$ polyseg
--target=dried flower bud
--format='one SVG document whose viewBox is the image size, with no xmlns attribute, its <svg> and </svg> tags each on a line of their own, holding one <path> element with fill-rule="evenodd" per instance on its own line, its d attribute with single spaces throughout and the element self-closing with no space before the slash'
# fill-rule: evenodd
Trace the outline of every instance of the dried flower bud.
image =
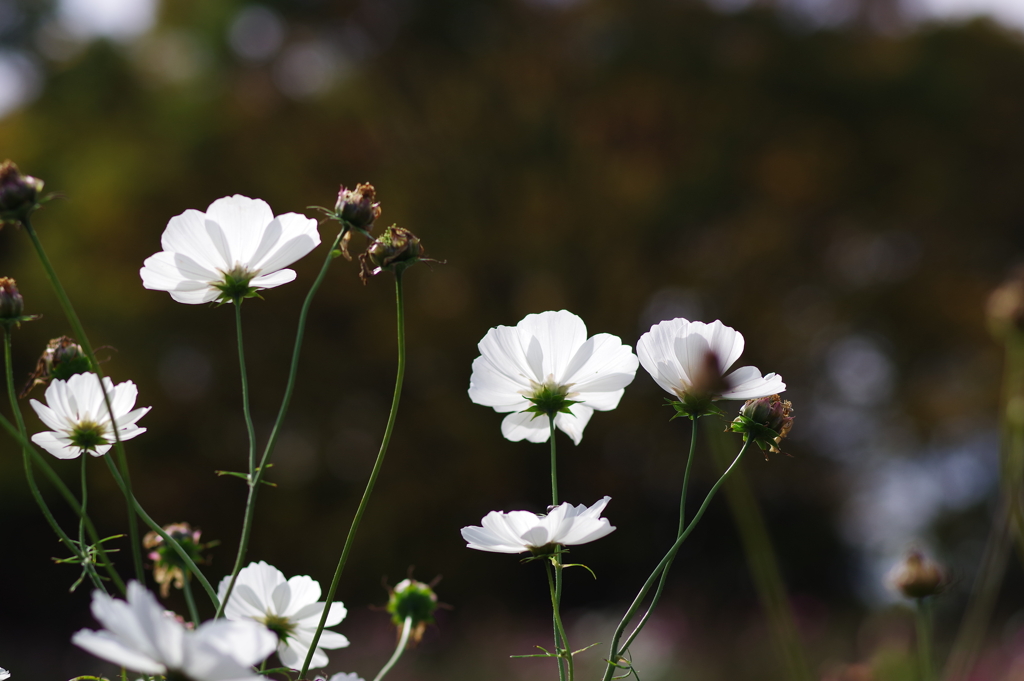
<svg viewBox="0 0 1024 681">
<path fill-rule="evenodd" d="M 14 279 L 5 277 L 0 277 L 0 324 L 6 324 L 15 323 L 20 320 L 23 314 L 24 302 Z"/>
<path fill-rule="evenodd" d="M 791 402 L 781 400 L 780 396 L 776 394 L 746 401 L 741 409 L 739 414 L 730 425 L 731 431 L 743 433 L 746 440 L 750 436 L 763 451 L 769 450 L 774 453 L 780 453 L 779 445 L 792 428 L 793 420 Z"/>
<path fill-rule="evenodd" d="M 33 177 L 21 175 L 17 165 L 7 159 L 0 166 L 0 223 L 7 221 L 22 222 L 37 205 L 37 198 L 44 185 L 43 181 Z"/>
<path fill-rule="evenodd" d="M 371 243 L 366 252 L 359 256 L 361 268 L 360 277 L 365 284 L 369 276 L 378 274 L 386 270 L 401 270 L 423 259 L 423 248 L 418 237 L 408 230 L 392 225 L 379 237 Z"/>
<path fill-rule="evenodd" d="M 19 396 L 24 397 L 37 385 L 44 385 L 54 378 L 65 380 L 76 374 L 88 372 L 92 370 L 90 363 L 82 348 L 71 337 L 63 336 L 49 341 L 46 349 L 38 361 L 35 369 L 29 377 L 29 381 Z"/>
<path fill-rule="evenodd" d="M 370 183 L 360 183 L 353 191 L 341 186 L 335 208 L 334 214 L 337 219 L 352 228 L 366 233 L 371 229 L 381 213 L 380 203 L 375 202 L 375 189 Z"/>
<path fill-rule="evenodd" d="M 943 568 L 937 563 L 926 558 L 921 551 L 912 548 L 903 560 L 890 571 L 888 579 L 892 587 L 908 598 L 919 599 L 939 594 L 948 586 L 949 580 Z"/>
<path fill-rule="evenodd" d="M 392 621 L 401 631 L 407 617 L 411 617 L 412 623 L 412 632 L 410 638 L 410 646 L 420 642 L 427 626 L 435 622 L 433 614 L 439 606 L 437 597 L 430 585 L 411 579 L 405 579 L 390 590 L 390 597 L 386 609 L 392 616 Z"/>
<path fill-rule="evenodd" d="M 153 562 L 154 579 L 160 586 L 161 596 L 167 598 L 172 582 L 175 588 L 182 589 L 188 572 L 184 562 L 174 549 L 154 530 L 143 536 L 143 547 L 151 550 L 147 557 Z M 164 532 L 177 542 L 196 564 L 202 563 L 202 551 L 215 545 L 220 542 L 200 543 L 201 529 L 192 529 L 188 522 L 169 524 L 163 528 Z"/>
</svg>

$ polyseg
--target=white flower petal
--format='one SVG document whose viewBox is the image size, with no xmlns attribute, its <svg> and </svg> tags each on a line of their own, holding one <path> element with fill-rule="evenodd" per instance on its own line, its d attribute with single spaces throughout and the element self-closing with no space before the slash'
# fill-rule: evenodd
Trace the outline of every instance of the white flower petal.
<svg viewBox="0 0 1024 681">
<path fill-rule="evenodd" d="M 297 275 L 292 269 L 284 269 L 269 274 L 256 277 L 249 282 L 251 286 L 262 289 L 273 288 L 277 287 L 295 280 Z"/>
<path fill-rule="evenodd" d="M 113 663 L 144 674 L 164 674 L 167 670 L 166 666 L 141 653 L 128 647 L 115 636 L 107 631 L 95 631 L 84 629 L 75 633 L 72 637 L 72 642 L 95 656 Z"/>
<path fill-rule="evenodd" d="M 575 404 L 570 407 L 570 414 L 560 413 L 555 416 L 555 426 L 568 435 L 573 440 L 574 444 L 578 445 L 582 439 L 583 431 L 590 419 L 594 410 L 585 404 Z"/>
<path fill-rule="evenodd" d="M 230 252 L 229 265 L 235 262 L 248 264 L 256 250 L 263 234 L 274 219 L 273 213 L 269 205 L 264 200 L 248 198 L 239 194 L 215 200 L 206 210 L 207 225 L 212 221 L 222 230 L 227 248 Z"/>
<path fill-rule="evenodd" d="M 318 647 L 326 649 L 336 649 L 350 646 L 349 640 L 341 634 L 331 631 L 324 630 L 318 642 Z"/>
<path fill-rule="evenodd" d="M 537 415 L 533 413 L 512 413 L 504 418 L 501 425 L 501 430 L 504 437 L 511 441 L 519 441 L 524 439 L 535 443 L 546 442 L 549 438 L 549 426 L 546 417 Z"/>
<path fill-rule="evenodd" d="M 614 529 L 605 518 L 598 517 L 611 499 L 606 496 L 589 508 L 583 505 L 575 507 L 567 503 L 560 504 L 544 517 L 525 511 L 514 511 L 506 513 L 495 511 L 487 514 L 481 522 L 482 526 L 473 526 L 462 528 L 462 536 L 467 542 L 467 547 L 479 550 L 502 553 L 518 553 L 545 546 L 550 543 L 576 545 L 591 542 L 610 533 Z"/>
<path fill-rule="evenodd" d="M 565 310 L 528 315 L 516 326 L 527 356 L 528 363 L 542 380 L 551 374 L 559 381 L 569 366 L 570 360 L 587 338 L 585 325 L 579 317 Z"/>
</svg>

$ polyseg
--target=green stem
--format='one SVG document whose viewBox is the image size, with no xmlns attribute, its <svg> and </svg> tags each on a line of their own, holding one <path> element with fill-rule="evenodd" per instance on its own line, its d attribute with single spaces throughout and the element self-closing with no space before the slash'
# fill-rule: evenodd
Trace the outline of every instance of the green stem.
<svg viewBox="0 0 1024 681">
<path fill-rule="evenodd" d="M 249 388 L 244 349 L 241 316 L 242 299 L 236 299 L 234 303 L 235 313 L 235 321 L 240 371 L 243 413 L 249 442 L 248 458 L 249 466 L 249 481 L 255 474 L 255 451 L 256 447 L 254 427 L 251 414 Z"/>
<path fill-rule="evenodd" d="M 280 428 L 289 407 L 297 375 L 299 359 L 309 310 L 315 294 L 321 285 L 334 258 L 334 252 L 346 232 L 344 228 L 337 236 L 327 254 L 318 275 L 306 296 L 300 312 L 297 330 L 286 387 L 279 411 L 259 464 L 254 471 L 250 471 L 249 488 L 240 542 L 236 558 L 225 595 L 214 617 L 219 619 L 233 590 L 245 559 L 252 529 L 258 492 L 266 469 L 266 465 L 278 439 Z"/>
<path fill-rule="evenodd" d="M 574 677 L 573 658 L 569 646 L 560 614 L 560 601 L 556 583 L 562 567 L 559 561 L 553 568 L 551 563 L 545 561 L 547 576 L 553 611 L 553 615 L 556 631 L 556 659 L 558 663 L 560 679 L 566 679 L 572 681 Z M 562 666 L 567 666 L 567 676 L 565 671 Z"/>
<path fill-rule="evenodd" d="M 397 415 L 406 364 L 404 302 L 401 268 L 396 268 L 394 272 L 396 284 L 396 307 L 398 357 L 396 379 L 390 412 L 379 452 L 362 497 L 351 524 L 326 598 L 324 610 L 301 670 L 299 678 L 305 677 L 323 630 L 338 586 L 361 520 L 366 509 L 384 460 L 389 445 Z"/>
<path fill-rule="evenodd" d="M 373 681 L 381 681 L 387 673 L 391 670 L 401 657 L 407 646 L 408 640 L 411 634 L 413 619 L 411 615 L 406 617 L 403 626 L 400 638 L 395 651 L 392 656 L 375 677 Z"/>
<path fill-rule="evenodd" d="M 57 296 L 61 306 L 75 334 L 76 339 L 89 359 L 93 370 L 99 378 L 108 413 L 113 421 L 113 411 L 109 394 L 103 383 L 104 375 L 84 328 L 67 295 L 27 215 L 21 222 L 31 240 L 46 274 Z M 130 475 L 124 448 L 116 425 L 113 429 L 118 465 L 126 486 L 126 495 L 129 523 L 129 538 L 136 577 L 141 583 L 145 583 L 140 541 L 132 502 L 127 498 L 132 492 Z"/>
<path fill-rule="evenodd" d="M 553 602 L 553 632 L 556 652 L 563 647 L 568 648 L 560 633 L 560 628 L 558 610 L 562 593 L 561 556 L 561 547 L 557 546 L 555 552 L 555 562 L 560 567 L 556 570 L 554 590 L 552 594 Z M 550 469 L 552 493 L 552 507 L 558 505 L 557 465 L 556 444 L 555 414 L 548 414 L 550 451 Z M 556 657 L 560 681 L 565 681 L 566 677 L 565 661 L 560 656 Z"/>
<path fill-rule="evenodd" d="M 30 491 L 46 520 L 65 545 L 82 563 L 83 568 L 87 571 L 94 586 L 106 594 L 106 589 L 91 565 L 87 565 L 84 550 L 84 541 L 77 545 L 64 531 L 57 522 L 37 486 L 32 468 L 30 453 L 35 451 L 32 447 L 22 446 L 23 466 Z M 13 379 L 12 356 L 12 340 L 9 327 L 4 327 L 4 351 L 6 384 L 8 396 L 19 434 L 23 440 L 28 440 L 27 429 L 16 396 Z M 79 509 L 80 526 L 84 527 L 87 519 L 83 506 Z M 105 553 L 101 551 L 103 561 L 109 565 L 109 561 Z M 93 540 L 96 546 L 102 549 L 94 535 Z"/>
<path fill-rule="evenodd" d="M 610 681 L 618 663 L 619 656 L 626 648 L 619 648 L 619 642 L 626 627 L 635 615 L 647 594 L 668 564 L 674 557 L 686 539 L 699 522 L 715 494 L 739 462 L 753 440 L 745 437 L 744 444 L 733 461 L 709 492 L 693 518 L 648 578 L 619 624 L 614 634 L 609 653 L 608 666 L 602 681 Z"/>
<path fill-rule="evenodd" d="M 185 564 L 186 568 L 194 574 L 200 582 L 214 606 L 219 607 L 219 601 L 215 592 L 209 582 L 189 555 L 181 546 L 179 542 L 172 537 L 146 513 L 132 493 L 127 489 L 126 484 L 112 459 L 108 456 L 103 456 L 116 483 L 132 504 L 134 510 L 145 524 L 162 538 L 166 545 L 170 546 Z"/>
<path fill-rule="evenodd" d="M 80 501 L 82 512 L 82 519 L 87 513 L 88 494 L 87 475 L 87 461 L 89 457 L 84 452 L 80 455 L 81 463 L 80 479 L 81 487 Z M 80 519 L 79 526 L 79 546 L 86 547 L 85 536 L 84 521 Z M 83 568 L 87 567 L 83 564 Z"/>
<path fill-rule="evenodd" d="M 690 447 L 685 468 L 680 498 L 679 519 L 677 534 L 677 538 L 682 534 L 685 528 L 685 506 L 690 472 L 697 441 L 697 430 L 698 418 L 692 418 L 691 422 L 692 426 Z M 622 650 L 627 650 L 644 627 L 659 601 L 665 585 L 669 571 L 674 560 L 674 559 L 668 561 L 661 575 L 659 583 L 652 598 L 647 610 L 633 631 L 622 646 Z"/>
<path fill-rule="evenodd" d="M 191 619 L 195 626 L 199 626 L 201 622 L 191 586 L 191 573 L 185 569 L 183 577 L 182 588 Z"/>
<path fill-rule="evenodd" d="M 917 645 L 919 676 L 919 681 L 931 681 L 935 678 L 932 661 L 931 643 L 932 639 L 931 608 L 927 598 L 919 598 L 916 604 L 916 613 Z"/>
</svg>

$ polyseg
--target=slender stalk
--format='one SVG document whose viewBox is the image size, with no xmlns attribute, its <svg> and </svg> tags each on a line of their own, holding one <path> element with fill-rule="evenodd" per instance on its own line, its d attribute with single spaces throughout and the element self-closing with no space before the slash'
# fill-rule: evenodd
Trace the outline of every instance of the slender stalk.
<svg viewBox="0 0 1024 681">
<path fill-rule="evenodd" d="M 396 284 L 396 309 L 398 358 L 395 387 L 390 412 L 379 452 L 362 497 L 351 524 L 325 601 L 326 605 L 299 675 L 300 679 L 305 677 L 325 625 L 342 574 L 350 552 L 360 523 L 381 470 L 390 441 L 396 420 L 406 364 L 405 333 L 404 298 L 402 283 L 402 269 L 396 268 L 394 272 Z"/>
<path fill-rule="evenodd" d="M 254 427 L 251 414 L 249 386 L 246 367 L 241 317 L 241 298 L 234 301 L 236 331 L 241 384 L 243 413 L 249 442 L 248 459 L 250 481 L 255 474 L 256 463 L 255 458 L 256 444 Z"/>
<path fill-rule="evenodd" d="M 553 603 L 553 632 L 556 652 L 562 648 L 569 649 L 562 634 L 558 611 L 562 593 L 561 554 L 561 546 L 555 549 L 555 566 L 556 564 L 554 587 L 552 595 Z M 548 414 L 550 451 L 550 469 L 552 493 L 552 507 L 557 506 L 558 502 L 556 435 L 554 422 L 556 414 Z M 566 681 L 566 665 L 562 657 L 558 656 L 557 660 L 560 681 Z"/>
<path fill-rule="evenodd" d="M 133 505 L 134 510 L 146 525 L 160 536 L 166 544 L 174 550 L 186 565 L 186 569 L 196 575 L 215 608 L 219 606 L 219 599 L 209 582 L 189 555 L 186 550 L 146 513 L 132 493 L 128 490 L 125 482 L 120 474 L 114 461 L 108 456 L 103 456 L 114 479 L 120 489 L 129 499 Z"/>
<path fill-rule="evenodd" d="M 413 619 L 410 614 L 404 621 L 400 638 L 395 651 L 392 656 L 375 677 L 373 681 L 381 681 L 384 677 L 394 666 L 402 655 L 406 648 L 413 626 Z"/>
<path fill-rule="evenodd" d="M 345 230 L 343 229 L 337 236 L 327 254 L 318 275 L 306 296 L 300 312 L 287 383 L 280 408 L 267 443 L 258 466 L 250 471 L 249 488 L 239 547 L 229 583 L 224 598 L 214 617 L 220 619 L 227 601 L 232 593 L 246 555 L 253 524 L 257 496 L 266 468 L 269 457 L 275 447 L 283 421 L 289 407 L 297 375 L 299 359 L 309 310 L 315 294 L 323 282 Z"/>
<path fill-rule="evenodd" d="M 184 573 L 182 589 L 192 622 L 198 627 L 201 622 L 191 586 L 191 574 L 186 570 Z"/>
<path fill-rule="evenodd" d="M 79 547 L 86 547 L 84 522 L 81 518 L 87 515 L 88 492 L 87 477 L 87 461 L 89 457 L 83 453 L 79 458 L 81 459 L 80 474 L 80 481 L 81 487 L 80 500 L 82 512 L 79 524 Z M 88 555 L 84 559 L 89 560 Z M 82 568 L 87 568 L 84 564 Z"/>
<path fill-rule="evenodd" d="M 608 666 L 602 681 L 610 681 L 616 667 L 620 655 L 626 648 L 619 648 L 619 642 L 626 627 L 635 615 L 647 594 L 668 564 L 674 557 L 686 539 L 699 522 L 715 494 L 737 465 L 752 442 L 752 438 L 747 438 L 739 452 L 730 465 L 710 490 L 693 518 L 648 578 L 617 627 L 614 634 L 609 653 Z"/>
<path fill-rule="evenodd" d="M 81 507 L 77 499 L 57 473 L 53 469 L 42 454 L 35 447 L 23 432 L 19 432 L 6 418 L 0 415 L 0 427 L 6 430 L 32 458 L 33 463 L 39 467 L 72 509 L 79 517 L 83 517 Z M 100 541 L 92 521 L 85 515 L 84 519 L 89 536 L 102 559 L 111 579 L 122 595 L 126 592 L 124 582 L 116 571 Z M 67 542 L 69 546 L 73 546 L 73 541 L 61 530 L 55 527 L 61 537 Z M 15 413 L 20 416 L 20 412 L 16 408 Z M 27 474 L 31 473 L 30 469 Z"/>
<path fill-rule="evenodd" d="M 35 451 L 30 447 L 22 446 L 23 466 L 30 491 L 46 520 L 68 549 L 80 560 L 95 587 L 106 593 L 106 589 L 93 567 L 87 564 L 84 549 L 84 538 L 78 546 L 63 530 L 52 514 L 36 483 L 29 452 Z M 14 388 L 12 361 L 12 340 L 9 328 L 4 328 L 4 351 L 6 384 L 8 397 L 20 437 L 27 440 L 27 431 Z M 80 520 L 80 534 L 87 518 L 81 507 Z M 103 561 L 109 563 L 104 552 Z M 94 537 L 94 541 L 98 547 L 98 542 Z"/>
<path fill-rule="evenodd" d="M 680 497 L 679 520 L 677 534 L 677 539 L 685 529 L 685 506 L 690 472 L 697 441 L 697 429 L 698 419 L 694 417 L 691 421 L 692 428 L 690 446 L 685 469 Z M 647 610 L 633 631 L 622 646 L 623 651 L 628 649 L 648 621 L 661 597 L 674 557 L 666 565 L 662 572 L 660 580 Z"/>
<path fill-rule="evenodd" d="M 932 637 L 931 614 L 931 605 L 928 598 L 918 598 L 916 604 L 916 621 L 917 639 L 916 644 L 918 659 L 919 681 L 933 681 L 935 677 L 933 668 L 931 647 Z"/>
<path fill-rule="evenodd" d="M 27 215 L 22 220 L 22 224 L 30 238 L 46 274 L 57 296 L 61 306 L 75 334 L 76 339 L 89 359 L 93 370 L 98 375 L 108 413 L 113 421 L 113 411 L 109 394 L 103 382 L 104 375 L 84 328 L 44 249 Z M 136 577 L 141 583 L 145 582 L 141 551 L 141 546 L 132 502 L 126 499 L 129 519 L 129 538 Z M 126 486 L 126 496 L 132 493 L 131 481 L 125 451 L 116 425 L 112 428 L 115 439 L 114 443 L 119 467 Z"/>
<path fill-rule="evenodd" d="M 549 562 L 545 561 L 546 570 L 552 604 L 553 614 L 556 630 L 556 658 L 558 662 L 560 679 L 566 677 L 569 681 L 573 681 L 574 673 L 572 652 L 569 646 L 560 614 L 560 603 L 555 583 L 555 579 L 561 568 L 560 563 L 556 563 L 554 567 Z M 567 678 L 563 669 L 563 661 L 567 667 Z"/>
</svg>

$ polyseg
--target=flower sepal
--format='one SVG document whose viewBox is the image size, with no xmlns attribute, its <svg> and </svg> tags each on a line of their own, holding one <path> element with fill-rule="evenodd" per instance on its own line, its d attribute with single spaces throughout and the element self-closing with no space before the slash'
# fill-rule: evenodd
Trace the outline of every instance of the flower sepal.
<svg viewBox="0 0 1024 681">
<path fill-rule="evenodd" d="M 541 415 L 552 417 L 560 412 L 575 417 L 571 410 L 572 405 L 581 403 L 580 401 L 568 399 L 568 396 L 574 394 L 569 392 L 570 385 L 561 386 L 555 385 L 553 380 L 541 385 L 533 395 L 526 395 L 525 398 L 533 404 L 519 413 L 532 413 L 534 419 Z"/>
<path fill-rule="evenodd" d="M 435 623 L 434 613 L 440 606 L 437 596 L 431 586 L 436 583 L 436 578 L 430 585 L 408 578 L 398 583 L 393 589 L 389 589 L 390 594 L 386 609 L 392 616 L 392 623 L 397 626 L 400 632 L 404 626 L 406 618 L 411 618 L 412 630 L 408 646 L 411 647 L 421 641 L 427 626 Z"/>
<path fill-rule="evenodd" d="M 670 421 L 679 418 L 684 417 L 694 421 L 699 418 L 712 415 L 725 416 L 725 412 L 716 406 L 710 398 L 698 399 L 686 393 L 684 400 L 673 400 L 666 397 L 666 406 L 672 406 L 676 413 L 670 419 Z"/>
</svg>

